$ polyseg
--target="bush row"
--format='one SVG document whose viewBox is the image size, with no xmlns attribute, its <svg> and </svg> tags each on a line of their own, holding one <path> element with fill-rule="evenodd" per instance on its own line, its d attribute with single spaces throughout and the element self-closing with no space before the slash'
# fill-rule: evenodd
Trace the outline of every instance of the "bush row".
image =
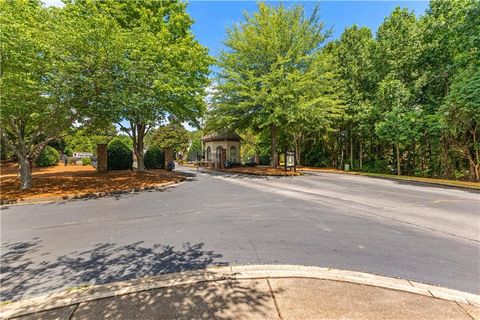
<svg viewBox="0 0 480 320">
<path fill-rule="evenodd" d="M 54 148 L 50 146 L 46 146 L 42 152 L 40 154 L 36 161 L 36 166 L 41 167 L 53 166 L 57 165 L 60 159 L 60 155 L 58 151 Z"/>
</svg>

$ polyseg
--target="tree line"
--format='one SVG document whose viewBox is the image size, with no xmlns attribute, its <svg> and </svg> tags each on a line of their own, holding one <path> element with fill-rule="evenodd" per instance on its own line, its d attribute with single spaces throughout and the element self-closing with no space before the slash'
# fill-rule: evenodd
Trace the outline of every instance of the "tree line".
<svg viewBox="0 0 480 320">
<path fill-rule="evenodd" d="M 179 1 L 158 1 L 68 0 L 62 8 L 45 8 L 39 0 L 9 0 L 0 2 L 1 105 L 0 112 L 2 147 L 13 151 L 18 159 L 22 190 L 30 188 L 32 165 L 46 146 L 66 136 L 70 144 L 82 144 L 86 135 L 101 138 L 111 134 L 112 123 L 129 136 L 138 164 L 138 170 L 143 170 L 143 151 L 152 137 L 186 144 L 184 131 L 172 130 L 154 132 L 158 125 L 168 119 L 173 125 L 185 122 L 198 127 L 205 112 L 205 128 L 192 136 L 192 159 L 201 151 L 200 132 L 219 131 L 237 131 L 244 138 L 242 150 L 275 167 L 279 164 L 278 153 L 294 149 L 300 164 L 342 168 L 348 163 L 354 170 L 479 180 L 480 54 L 480 2 L 474 0 L 432 1 L 424 15 L 419 17 L 406 9 L 397 8 L 387 17 L 375 33 L 364 27 L 352 26 L 345 29 L 340 38 L 330 41 L 331 31 L 325 28 L 318 9 L 307 15 L 302 6 L 271 5 L 259 3 L 257 12 L 245 15 L 242 21 L 228 28 L 225 49 L 217 58 L 218 71 L 211 79 L 209 67 L 215 62 L 195 39 L 191 31 L 192 20 L 186 11 L 186 3 Z M 209 85 L 211 94 L 206 100 L 206 89 Z M 86 144 L 93 146 L 96 138 Z"/>
<path fill-rule="evenodd" d="M 217 59 L 220 70 L 215 77 L 211 111 L 207 114 L 207 130 L 236 130 L 248 137 L 249 148 L 261 158 L 268 158 L 273 168 L 279 164 L 278 153 L 287 150 L 295 150 L 300 164 L 342 168 L 347 164 L 357 170 L 435 177 L 458 178 L 480 180 L 479 136 L 480 102 L 480 2 L 473 0 L 446 1 L 432 0 L 424 15 L 419 18 L 407 9 L 396 8 L 383 22 L 374 35 L 370 29 L 354 25 L 345 29 L 338 40 L 328 41 L 331 31 L 325 28 L 317 8 L 308 16 L 302 6 L 271 6 L 260 2 L 257 12 L 245 15 L 243 21 L 230 28 L 225 42 L 226 48 Z"/>
<path fill-rule="evenodd" d="M 204 99 L 205 89 L 209 82 L 209 67 L 213 61 L 207 50 L 196 41 L 190 29 L 193 22 L 186 10 L 186 3 L 179 1 L 161 1 L 67 0 L 62 8 L 46 8 L 40 0 L 6 0 L 0 2 L 0 23 L 2 27 L 0 38 L 2 67 L 0 76 L 1 92 L 1 109 L 0 113 L 2 146 L 13 151 L 18 159 L 22 189 L 29 189 L 32 184 L 31 173 L 32 165 L 47 145 L 81 128 L 85 132 L 106 131 L 114 124 L 130 137 L 138 165 L 138 170 L 144 170 L 144 139 L 150 131 L 167 119 L 197 125 L 200 118 L 206 108 Z"/>
</svg>

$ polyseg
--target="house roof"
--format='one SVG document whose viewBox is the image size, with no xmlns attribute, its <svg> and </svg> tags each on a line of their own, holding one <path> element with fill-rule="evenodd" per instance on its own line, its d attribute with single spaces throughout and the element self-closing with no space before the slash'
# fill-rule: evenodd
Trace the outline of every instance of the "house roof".
<svg viewBox="0 0 480 320">
<path fill-rule="evenodd" d="M 238 134 L 232 133 L 229 134 L 225 133 L 211 133 L 213 134 L 206 135 L 202 137 L 202 141 L 204 142 L 215 141 L 239 141 L 242 139 L 241 138 Z"/>
</svg>

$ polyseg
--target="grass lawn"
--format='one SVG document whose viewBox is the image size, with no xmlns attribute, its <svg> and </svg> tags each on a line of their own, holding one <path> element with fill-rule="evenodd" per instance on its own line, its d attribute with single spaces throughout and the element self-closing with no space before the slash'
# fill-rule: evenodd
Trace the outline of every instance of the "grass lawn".
<svg viewBox="0 0 480 320">
<path fill-rule="evenodd" d="M 480 190 L 480 183 L 476 182 L 443 179 L 429 178 L 409 176 L 400 176 L 396 175 L 375 173 L 350 171 L 346 172 L 341 170 L 329 168 L 307 167 L 301 167 L 297 170 L 304 171 L 310 171 L 325 172 L 338 173 L 358 175 L 376 177 L 394 179 L 410 181 L 428 183 L 442 185 L 460 187 L 471 188 Z"/>
<path fill-rule="evenodd" d="M 149 187 L 170 182 L 177 182 L 183 180 L 185 177 L 176 173 L 163 170 L 151 170 L 144 172 L 139 172 L 127 170 L 117 171 L 110 171 L 106 173 L 98 173 L 94 167 L 90 166 L 79 166 L 71 165 L 67 166 L 59 165 L 51 167 L 33 169 L 33 188 L 27 191 L 19 191 L 20 180 L 17 170 L 17 163 L 2 163 L 0 169 L 0 186 L 1 190 L 0 199 L 1 203 L 7 203 L 19 200 L 28 200 L 32 201 L 52 197 L 78 196 L 88 194 L 101 192 L 122 191 Z"/>
</svg>

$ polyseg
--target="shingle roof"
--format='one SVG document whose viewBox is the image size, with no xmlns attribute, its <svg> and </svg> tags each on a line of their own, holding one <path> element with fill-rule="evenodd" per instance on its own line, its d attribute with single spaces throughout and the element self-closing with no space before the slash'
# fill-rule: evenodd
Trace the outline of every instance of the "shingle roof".
<svg viewBox="0 0 480 320">
<path fill-rule="evenodd" d="M 225 133 L 211 133 L 213 134 L 206 135 L 202 137 L 202 141 L 206 142 L 211 141 L 226 141 L 224 140 L 231 141 L 239 141 L 242 139 L 241 138 L 238 134 L 232 133 L 229 134 Z"/>
</svg>

